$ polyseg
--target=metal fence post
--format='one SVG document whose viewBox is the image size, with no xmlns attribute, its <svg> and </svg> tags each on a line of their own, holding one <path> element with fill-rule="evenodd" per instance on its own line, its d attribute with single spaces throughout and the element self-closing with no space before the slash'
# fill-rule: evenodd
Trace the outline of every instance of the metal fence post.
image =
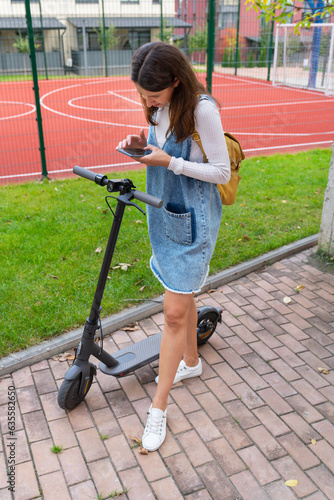
<svg viewBox="0 0 334 500">
<path fill-rule="evenodd" d="M 107 78 L 108 74 L 108 70 L 107 53 L 106 34 L 105 19 L 104 0 L 102 0 L 102 12 L 103 30 L 104 48 L 105 69 L 105 75 Z"/>
<path fill-rule="evenodd" d="M 236 44 L 235 63 L 235 75 L 237 75 L 238 62 L 239 56 L 239 39 L 240 21 L 240 8 L 241 0 L 239 0 L 238 5 L 238 14 L 237 25 Z"/>
<path fill-rule="evenodd" d="M 44 35 L 43 24 L 43 20 L 41 4 L 41 0 L 39 0 L 40 21 L 41 27 L 42 42 L 43 48 L 44 63 L 45 71 L 45 75 L 46 79 L 48 79 L 48 75 L 47 64 L 45 48 Z"/>
<path fill-rule="evenodd" d="M 42 174 L 43 178 L 47 178 L 48 174 L 46 165 L 45 150 L 43 132 L 41 112 L 39 93 L 38 80 L 37 70 L 35 49 L 34 42 L 34 38 L 31 14 L 30 7 L 30 0 L 25 0 L 25 5 L 27 25 L 31 64 L 34 87 L 35 100 L 37 119 L 39 139 L 41 160 L 42 168 Z"/>
<path fill-rule="evenodd" d="M 214 61 L 215 39 L 215 19 L 216 5 L 215 0 L 209 0 L 208 17 L 208 33 L 207 56 L 207 74 L 206 78 L 207 84 L 207 90 L 210 94 L 212 90 L 212 75 L 214 67 Z"/>
</svg>

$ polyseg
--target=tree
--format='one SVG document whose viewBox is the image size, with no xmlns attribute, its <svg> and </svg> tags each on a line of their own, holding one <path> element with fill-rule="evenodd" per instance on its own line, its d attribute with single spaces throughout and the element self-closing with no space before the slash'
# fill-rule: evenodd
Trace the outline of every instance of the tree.
<svg viewBox="0 0 334 500">
<path fill-rule="evenodd" d="M 202 29 L 196 29 L 194 33 L 190 34 L 188 40 L 188 53 L 191 55 L 195 53 L 196 52 L 200 52 L 207 49 L 207 24 L 204 25 L 206 26 Z"/>
<path fill-rule="evenodd" d="M 15 43 L 13 43 L 13 47 L 17 49 L 18 52 L 23 54 L 24 68 L 24 76 L 26 77 L 27 76 L 27 72 L 26 55 L 24 54 L 28 54 L 30 53 L 29 40 L 27 36 L 22 36 L 21 31 L 19 31 L 19 35 L 15 37 Z"/>
<path fill-rule="evenodd" d="M 275 20 L 283 24 L 291 21 L 292 17 L 303 9 L 303 6 L 296 6 L 292 0 L 275 0 L 271 1 L 265 0 L 246 0 L 245 4 L 248 5 L 248 10 L 252 8 L 257 12 L 259 12 L 259 17 L 265 18 L 267 23 L 271 20 Z M 334 13 L 334 0 L 321 0 L 315 3 L 317 4 L 312 8 L 312 12 L 307 12 L 301 21 L 296 22 L 295 32 L 299 33 L 300 27 L 308 27 L 311 23 L 323 18 L 326 15 Z"/>
<path fill-rule="evenodd" d="M 106 29 L 104 29 L 102 21 L 99 22 L 99 28 L 95 28 L 94 30 L 97 35 L 100 48 L 102 52 L 113 49 L 117 45 L 118 45 L 120 41 L 120 37 L 116 36 L 115 33 L 117 29 L 114 25 L 110 26 Z M 106 70 L 105 66 L 107 61 L 104 59 L 104 69 L 106 75 Z"/>
</svg>

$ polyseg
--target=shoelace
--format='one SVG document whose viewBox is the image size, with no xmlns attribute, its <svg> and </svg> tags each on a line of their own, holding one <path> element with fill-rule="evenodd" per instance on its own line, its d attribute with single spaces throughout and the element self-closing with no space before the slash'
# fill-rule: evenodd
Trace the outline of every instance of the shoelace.
<svg viewBox="0 0 334 500">
<path fill-rule="evenodd" d="M 158 417 L 153 417 L 150 413 L 149 416 L 149 420 L 148 418 L 146 429 L 147 433 L 153 433 L 158 434 L 161 432 L 163 421 L 164 416 Z"/>
</svg>

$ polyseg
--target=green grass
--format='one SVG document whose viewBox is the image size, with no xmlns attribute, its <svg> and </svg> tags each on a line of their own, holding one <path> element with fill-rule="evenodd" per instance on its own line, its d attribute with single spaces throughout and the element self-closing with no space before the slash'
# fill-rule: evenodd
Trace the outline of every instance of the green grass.
<svg viewBox="0 0 334 500">
<path fill-rule="evenodd" d="M 82 178 L 0 186 L 0 246 L 1 252 L 0 281 L 0 356 L 5 355 L 28 347 L 84 324 L 89 313 L 112 220 L 112 216 L 105 203 L 106 190 Z M 319 232 L 324 192 L 326 187 L 331 153 L 329 148 L 290 155 L 278 155 L 248 159 L 243 162 L 237 200 L 233 206 L 223 208 L 223 216 L 218 241 L 209 272 L 215 273 L 281 246 Z M 122 262 L 132 264 L 127 271 L 111 270 L 104 295 L 102 318 L 137 303 L 127 299 L 151 298 L 162 293 L 163 289 L 149 269 L 150 248 L 145 217 L 136 208 L 127 208 L 112 266 Z M 145 170 L 110 175 L 111 178 L 130 177 L 138 189 L 145 190 Z M 102 247 L 102 253 L 94 252 L 98 247 Z"/>
</svg>

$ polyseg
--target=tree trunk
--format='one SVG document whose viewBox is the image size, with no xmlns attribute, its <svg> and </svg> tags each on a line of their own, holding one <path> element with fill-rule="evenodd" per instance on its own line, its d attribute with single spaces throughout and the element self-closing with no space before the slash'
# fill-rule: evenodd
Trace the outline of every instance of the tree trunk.
<svg viewBox="0 0 334 500">
<path fill-rule="evenodd" d="M 319 249 L 332 256 L 334 255 L 334 141 L 332 147 L 332 155 L 329 172 L 328 181 L 327 187 L 325 193 L 319 237 L 318 243 Z"/>
</svg>

